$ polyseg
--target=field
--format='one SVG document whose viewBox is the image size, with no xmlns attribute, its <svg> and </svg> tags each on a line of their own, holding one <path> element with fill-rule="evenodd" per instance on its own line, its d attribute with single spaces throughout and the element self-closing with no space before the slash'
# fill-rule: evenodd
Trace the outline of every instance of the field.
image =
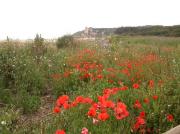
<svg viewBox="0 0 180 134">
<path fill-rule="evenodd" d="M 74 41 L 74 46 L 65 46 L 57 48 L 55 43 L 41 40 L 36 40 L 33 42 L 26 42 L 4 41 L 0 43 L 0 134 L 63 134 L 63 130 L 67 134 L 132 134 L 157 134 L 162 133 L 180 124 L 180 38 L 176 37 L 134 36 L 113 36 L 107 38 L 108 45 L 104 45 L 99 39 L 94 41 Z"/>
</svg>

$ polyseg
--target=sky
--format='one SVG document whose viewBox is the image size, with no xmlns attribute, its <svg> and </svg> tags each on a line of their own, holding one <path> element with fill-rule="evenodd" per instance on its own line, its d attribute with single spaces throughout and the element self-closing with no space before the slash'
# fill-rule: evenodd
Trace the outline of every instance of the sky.
<svg viewBox="0 0 180 134">
<path fill-rule="evenodd" d="M 87 27 L 94 27 L 98 28 L 107 27 L 136 26 L 149 25 L 176 25 L 180 24 L 180 0 L 0 0 L 0 39 L 6 39 L 7 36 L 14 39 L 33 39 L 37 33 L 42 35 L 42 37 L 47 38 L 56 38 L 62 36 L 66 34 L 72 34 Z"/>
</svg>

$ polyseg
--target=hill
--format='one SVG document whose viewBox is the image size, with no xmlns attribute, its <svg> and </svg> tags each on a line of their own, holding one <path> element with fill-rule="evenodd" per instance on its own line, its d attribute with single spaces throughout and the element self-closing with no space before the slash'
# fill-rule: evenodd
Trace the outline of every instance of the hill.
<svg viewBox="0 0 180 134">
<path fill-rule="evenodd" d="M 165 36 L 180 37 L 180 25 L 170 26 L 166 26 L 156 25 L 154 26 L 148 25 L 146 26 L 128 27 L 110 28 L 97 28 L 87 27 L 83 30 L 75 33 L 74 34 L 73 36 L 78 37 L 99 37 L 113 35 L 113 34 L 120 35 L 142 35 L 161 36 Z"/>
</svg>

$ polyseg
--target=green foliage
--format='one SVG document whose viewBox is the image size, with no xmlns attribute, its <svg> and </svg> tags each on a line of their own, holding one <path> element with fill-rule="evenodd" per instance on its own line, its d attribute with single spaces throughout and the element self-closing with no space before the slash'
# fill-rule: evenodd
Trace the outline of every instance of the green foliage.
<svg viewBox="0 0 180 134">
<path fill-rule="evenodd" d="M 21 113 L 14 108 L 15 107 L 10 106 L 8 107 L 0 108 L 0 133 L 3 134 L 8 134 L 12 133 L 15 128 L 15 125 L 18 120 L 20 114 Z"/>
<path fill-rule="evenodd" d="M 34 96 L 30 95 L 23 95 L 22 102 L 22 106 L 24 114 L 25 113 L 32 113 L 36 112 L 40 105 L 41 104 L 39 96 L 36 96 L 32 95 Z"/>
<path fill-rule="evenodd" d="M 121 27 L 116 29 L 114 33 L 120 35 L 145 35 L 160 36 L 170 36 L 179 37 L 180 35 L 180 26 L 178 25 L 176 26 L 149 26 L 133 27 Z"/>
<path fill-rule="evenodd" d="M 41 58 L 47 51 L 47 49 L 44 43 L 44 39 L 41 37 L 42 36 L 37 34 L 34 40 L 34 42 L 32 46 L 32 50 L 31 51 L 33 52 L 31 52 L 34 57 L 35 58 L 37 63 L 40 63 L 41 62 Z"/>
<path fill-rule="evenodd" d="M 74 37 L 70 35 L 66 35 L 57 39 L 56 44 L 57 48 L 61 48 L 70 47 L 75 47 L 75 43 L 73 38 Z"/>
<path fill-rule="evenodd" d="M 14 70 L 15 58 L 16 54 L 14 50 L 13 52 L 13 47 L 12 47 L 9 45 L 6 46 L 2 48 L 0 48 L 0 78 L 2 81 L 3 86 L 4 88 L 8 88 L 12 86 L 13 86 L 14 82 L 14 72 L 15 74 Z"/>
</svg>

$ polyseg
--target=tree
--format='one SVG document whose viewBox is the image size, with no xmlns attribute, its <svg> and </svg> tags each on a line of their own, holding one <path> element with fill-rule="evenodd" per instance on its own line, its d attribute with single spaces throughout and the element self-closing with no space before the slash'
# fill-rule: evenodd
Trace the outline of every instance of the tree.
<svg viewBox="0 0 180 134">
<path fill-rule="evenodd" d="M 56 42 L 56 46 L 59 48 L 61 48 L 73 46 L 75 45 L 74 41 L 73 36 L 69 35 L 65 35 L 65 36 L 58 38 Z"/>
</svg>

